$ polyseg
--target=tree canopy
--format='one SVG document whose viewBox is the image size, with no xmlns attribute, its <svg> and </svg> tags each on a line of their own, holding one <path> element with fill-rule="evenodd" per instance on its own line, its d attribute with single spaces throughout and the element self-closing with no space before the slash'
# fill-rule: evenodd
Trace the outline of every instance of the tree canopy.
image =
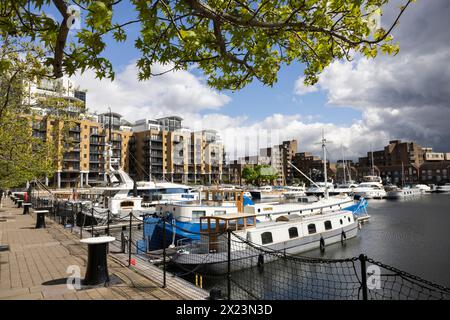
<svg viewBox="0 0 450 320">
<path fill-rule="evenodd" d="M 31 84 L 39 85 L 47 71 L 38 60 L 43 57 L 43 52 L 29 44 L 8 38 L 0 47 L 0 61 L 2 68 L 0 68 L 0 188 L 8 188 L 20 186 L 35 178 L 52 177 L 64 152 L 73 146 L 74 142 L 68 135 L 69 129 L 74 123 L 75 118 L 68 115 L 68 108 L 78 107 L 81 112 L 84 106 L 79 103 L 65 100 L 62 87 L 54 86 L 55 95 L 39 97 L 29 93 L 29 88 Z M 48 117 L 57 124 L 50 128 L 45 127 L 46 134 L 39 131 L 43 124 L 47 122 Z M 37 115 L 34 107 L 44 107 L 47 113 L 44 117 Z M 33 134 L 34 129 L 37 129 L 38 134 Z"/>
<path fill-rule="evenodd" d="M 247 183 L 254 184 L 260 186 L 262 182 L 271 182 L 277 179 L 278 175 L 275 169 L 269 165 L 257 165 L 253 167 L 251 166 L 245 166 L 242 171 L 242 177 Z"/>
<path fill-rule="evenodd" d="M 131 0 L 130 4 L 134 12 L 134 18 L 127 21 L 119 21 L 118 7 L 123 0 L 2 0 L 0 6 L 0 36 L 2 42 L 7 38 L 19 39 L 39 45 L 44 55 L 43 63 L 51 70 L 49 76 L 73 75 L 77 71 L 94 70 L 99 78 L 114 78 L 114 70 L 107 53 L 107 37 L 123 43 L 128 38 L 127 25 L 139 24 L 140 32 L 133 44 L 142 53 L 137 62 L 140 80 L 155 76 L 155 64 L 165 64 L 168 70 L 186 69 L 193 65 L 197 66 L 207 77 L 208 84 L 219 89 L 240 89 L 255 78 L 267 85 L 274 85 L 281 65 L 299 61 L 305 65 L 305 84 L 314 84 L 322 70 L 335 60 L 345 59 L 351 60 L 355 53 L 374 58 L 378 53 L 396 54 L 399 49 L 391 34 L 400 17 L 413 0 L 405 0 L 394 20 L 385 29 L 374 23 L 389 0 Z"/>
</svg>

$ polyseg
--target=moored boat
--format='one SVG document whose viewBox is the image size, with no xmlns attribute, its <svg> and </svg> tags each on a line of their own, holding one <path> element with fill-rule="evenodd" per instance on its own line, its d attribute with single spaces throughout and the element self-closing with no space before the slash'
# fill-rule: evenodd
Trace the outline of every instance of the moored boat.
<svg viewBox="0 0 450 320">
<path fill-rule="evenodd" d="M 441 193 L 450 193 L 450 183 L 445 183 L 447 184 L 437 186 L 436 191 L 436 192 Z"/>
<path fill-rule="evenodd" d="M 286 254 L 296 254 L 327 246 L 339 242 L 343 242 L 357 235 L 358 225 L 350 211 L 337 211 L 308 216 L 292 215 L 284 215 L 273 221 L 256 223 L 256 214 L 239 213 L 232 215 L 224 215 L 201 218 L 201 239 L 186 246 L 172 257 L 172 262 L 190 269 L 201 270 L 211 273 L 220 274 L 227 272 L 228 260 L 228 249 L 230 250 L 230 266 L 232 271 L 248 268 L 255 266 L 263 260 L 265 263 L 277 259 L 277 254 L 261 254 L 265 251 L 274 251 Z M 230 234 L 232 246 L 228 248 L 228 239 Z M 225 232 L 229 228 L 234 231 L 230 233 Z M 262 249 L 263 251 L 258 250 L 254 248 Z"/>
<path fill-rule="evenodd" d="M 406 199 L 416 197 L 421 195 L 422 193 L 421 189 L 417 188 L 408 188 L 410 187 L 399 188 L 397 187 L 387 192 L 386 197 L 388 199 Z"/>
</svg>

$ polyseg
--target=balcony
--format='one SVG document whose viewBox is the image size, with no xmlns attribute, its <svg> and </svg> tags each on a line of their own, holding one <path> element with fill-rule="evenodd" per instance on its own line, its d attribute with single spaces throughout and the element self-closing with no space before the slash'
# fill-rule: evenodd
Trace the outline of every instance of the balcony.
<svg viewBox="0 0 450 320">
<path fill-rule="evenodd" d="M 93 145 L 103 145 L 105 144 L 103 140 L 103 139 L 90 138 L 90 144 Z"/>
<path fill-rule="evenodd" d="M 78 172 L 80 171 L 80 167 L 79 166 L 76 166 L 72 167 L 63 167 L 62 170 L 64 172 Z"/>
<path fill-rule="evenodd" d="M 146 142 L 151 141 L 157 142 L 161 142 L 163 141 L 162 137 L 159 136 L 155 137 L 157 136 L 154 136 L 150 137 L 145 137 L 144 141 Z"/>
<path fill-rule="evenodd" d="M 33 123 L 32 125 L 32 129 L 38 131 L 45 132 L 46 130 L 46 125 L 43 123 Z"/>
<path fill-rule="evenodd" d="M 69 127 L 69 132 L 78 132 L 78 134 L 81 130 L 80 126 L 79 125 L 75 125 L 77 126 Z"/>
<path fill-rule="evenodd" d="M 104 137 L 107 136 L 103 133 L 101 133 L 97 131 L 94 131 L 90 133 L 90 136 L 93 137 Z"/>
</svg>

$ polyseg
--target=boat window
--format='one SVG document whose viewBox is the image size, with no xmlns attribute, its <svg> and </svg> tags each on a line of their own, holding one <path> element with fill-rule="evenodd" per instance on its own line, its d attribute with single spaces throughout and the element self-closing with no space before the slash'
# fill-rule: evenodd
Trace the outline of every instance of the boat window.
<svg viewBox="0 0 450 320">
<path fill-rule="evenodd" d="M 348 218 L 348 222 L 351 222 L 351 220 L 349 216 Z"/>
<path fill-rule="evenodd" d="M 342 226 L 343 222 L 342 219 L 340 219 L 340 223 Z"/>
<path fill-rule="evenodd" d="M 329 230 L 333 228 L 332 227 L 331 221 L 325 221 L 324 226 L 325 226 L 325 230 Z"/>
<path fill-rule="evenodd" d="M 226 211 L 224 210 L 215 210 L 214 213 L 214 215 L 221 215 L 226 214 Z"/>
<path fill-rule="evenodd" d="M 292 227 L 288 229 L 289 233 L 289 235 L 290 239 L 298 237 L 298 231 L 297 227 Z"/>
<path fill-rule="evenodd" d="M 198 210 L 193 210 L 192 213 L 192 217 L 193 219 L 197 219 L 201 217 L 203 217 L 207 214 L 205 213 L 207 212 Z"/>
<path fill-rule="evenodd" d="M 263 246 L 265 244 L 269 244 L 273 242 L 272 233 L 270 232 L 265 232 L 261 234 L 261 238 Z"/>
<path fill-rule="evenodd" d="M 316 233 L 316 228 L 315 224 L 309 224 L 308 227 L 308 233 L 311 234 L 312 234 Z"/>
<path fill-rule="evenodd" d="M 180 188 L 166 188 L 164 189 L 160 189 L 160 192 L 164 194 L 171 194 L 184 193 L 188 193 L 188 189 Z"/>
</svg>

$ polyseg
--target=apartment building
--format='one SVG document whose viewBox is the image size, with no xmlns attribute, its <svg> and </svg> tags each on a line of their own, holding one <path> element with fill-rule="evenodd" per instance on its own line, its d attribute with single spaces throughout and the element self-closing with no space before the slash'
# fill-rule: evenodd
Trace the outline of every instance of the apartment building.
<svg viewBox="0 0 450 320">
<path fill-rule="evenodd" d="M 450 154 L 442 152 L 434 152 L 432 148 L 427 147 L 423 147 L 414 142 L 403 142 L 399 140 L 393 140 L 382 150 L 372 152 L 368 152 L 366 157 L 359 158 L 359 162 L 355 166 L 357 173 L 357 177 L 359 180 L 365 175 L 372 174 L 372 166 L 374 174 L 379 175 L 385 183 L 402 184 L 427 183 L 443 183 L 449 181 L 448 172 L 450 168 Z"/>
<path fill-rule="evenodd" d="M 295 166 L 314 181 L 323 181 L 324 179 L 323 170 L 324 172 L 324 160 L 320 157 L 308 152 L 301 152 L 299 153 L 295 153 L 292 162 Z M 327 175 L 329 179 L 334 179 L 336 172 L 336 167 L 333 163 L 332 165 L 328 159 L 326 164 L 327 170 Z M 295 170 L 293 173 L 294 178 L 300 179 L 302 181 L 309 184 L 309 181 L 299 172 Z"/>
<path fill-rule="evenodd" d="M 64 78 L 55 80 L 45 80 L 38 83 L 28 83 L 28 91 L 27 100 L 23 103 L 29 103 L 33 112 L 32 135 L 48 141 L 53 141 L 57 150 L 56 167 L 55 175 L 44 179 L 45 184 L 55 188 L 68 188 L 92 186 L 105 183 L 106 179 L 106 145 L 112 143 L 113 161 L 127 170 L 128 164 L 128 142 L 132 134 L 131 130 L 121 126 L 112 126 L 112 131 L 106 124 L 109 114 L 98 115 L 85 113 L 86 99 L 86 92 L 75 87 L 70 80 Z M 65 102 L 63 108 L 55 108 L 51 106 L 42 104 L 42 98 L 52 97 L 61 98 Z M 117 124 L 121 117 L 119 114 L 113 114 L 112 123 Z"/>
<path fill-rule="evenodd" d="M 216 130 L 206 130 L 195 132 L 182 127 L 182 117 L 171 116 L 157 119 L 145 119 L 137 121 L 132 125 L 133 133 L 130 143 L 130 173 L 136 180 L 165 180 L 182 183 L 200 183 L 209 184 L 222 182 L 225 171 L 225 149 Z"/>
<path fill-rule="evenodd" d="M 289 162 L 292 162 L 294 156 L 297 151 L 297 140 L 290 140 L 288 141 L 283 141 L 280 145 L 276 145 L 269 147 L 261 148 L 258 155 L 241 157 L 238 159 L 231 162 L 229 166 L 229 176 L 231 181 L 238 184 L 242 184 L 242 171 L 245 166 L 265 165 L 269 165 L 276 171 L 278 176 L 275 183 L 278 185 L 285 185 L 293 183 L 293 170 Z"/>
</svg>

